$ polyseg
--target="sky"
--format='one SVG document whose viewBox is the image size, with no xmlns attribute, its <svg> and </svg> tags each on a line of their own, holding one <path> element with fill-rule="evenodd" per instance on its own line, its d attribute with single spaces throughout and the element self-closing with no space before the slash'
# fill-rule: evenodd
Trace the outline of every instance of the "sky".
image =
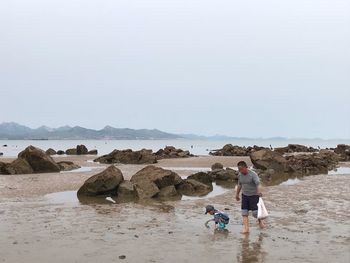
<svg viewBox="0 0 350 263">
<path fill-rule="evenodd" d="M 0 5 L 0 122 L 14 121 L 33 128 L 43 125 L 54 127 L 65 125 L 78 125 L 99 130 L 106 125 L 117 127 L 161 129 L 168 132 L 210 135 L 219 134 L 231 136 L 254 137 L 350 138 L 350 0 L 295 0 L 291 1 L 269 0 L 251 0 L 247 1 L 225 0 L 208 1 L 204 0 L 73 0 L 1 0 Z"/>
</svg>

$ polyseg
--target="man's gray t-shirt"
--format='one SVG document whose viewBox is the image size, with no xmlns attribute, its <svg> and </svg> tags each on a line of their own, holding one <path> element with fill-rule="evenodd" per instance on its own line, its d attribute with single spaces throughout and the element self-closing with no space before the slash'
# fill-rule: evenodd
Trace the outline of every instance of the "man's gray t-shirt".
<svg viewBox="0 0 350 263">
<path fill-rule="evenodd" d="M 242 193 L 247 196 L 250 196 L 257 195 L 257 186 L 259 185 L 260 181 L 260 180 L 257 174 L 254 172 L 250 170 L 247 171 L 249 172 L 245 175 L 241 173 L 239 173 L 238 178 L 238 183 L 242 188 Z"/>
</svg>

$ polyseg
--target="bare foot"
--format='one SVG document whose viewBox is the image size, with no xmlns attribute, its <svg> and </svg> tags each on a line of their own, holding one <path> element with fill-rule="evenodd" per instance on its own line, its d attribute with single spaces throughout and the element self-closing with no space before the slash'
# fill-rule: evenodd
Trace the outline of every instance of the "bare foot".
<svg viewBox="0 0 350 263">
<path fill-rule="evenodd" d="M 264 229 L 265 227 L 265 225 L 263 221 L 261 219 L 259 222 L 259 227 L 260 229 Z"/>
<path fill-rule="evenodd" d="M 243 234 L 249 234 L 249 230 L 244 229 L 244 230 L 239 233 Z"/>
</svg>

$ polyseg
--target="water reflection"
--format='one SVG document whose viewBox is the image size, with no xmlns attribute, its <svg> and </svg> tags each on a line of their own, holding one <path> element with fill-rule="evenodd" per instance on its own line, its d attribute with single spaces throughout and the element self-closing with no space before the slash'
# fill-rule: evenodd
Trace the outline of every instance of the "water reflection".
<svg viewBox="0 0 350 263">
<path fill-rule="evenodd" d="M 245 263 L 256 262 L 265 262 L 265 257 L 266 253 L 263 249 L 263 233 L 260 233 L 257 239 L 250 241 L 251 237 L 249 235 L 245 235 L 242 240 L 241 243 L 241 251 L 239 255 L 238 253 L 237 260 L 239 262 Z"/>
</svg>

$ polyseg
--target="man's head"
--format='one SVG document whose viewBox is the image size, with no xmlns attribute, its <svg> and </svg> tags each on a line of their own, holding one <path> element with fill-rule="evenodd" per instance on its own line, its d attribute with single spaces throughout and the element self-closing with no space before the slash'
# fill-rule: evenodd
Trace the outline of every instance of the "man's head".
<svg viewBox="0 0 350 263">
<path fill-rule="evenodd" d="M 246 163 L 247 162 L 241 161 L 240 162 L 239 161 L 237 165 L 238 167 L 238 171 L 243 174 L 246 175 L 248 172 L 248 167 Z"/>
<path fill-rule="evenodd" d="M 206 206 L 206 210 L 205 214 L 209 213 L 210 215 L 214 215 L 215 211 L 214 210 L 214 206 L 210 205 L 208 205 Z"/>
</svg>

